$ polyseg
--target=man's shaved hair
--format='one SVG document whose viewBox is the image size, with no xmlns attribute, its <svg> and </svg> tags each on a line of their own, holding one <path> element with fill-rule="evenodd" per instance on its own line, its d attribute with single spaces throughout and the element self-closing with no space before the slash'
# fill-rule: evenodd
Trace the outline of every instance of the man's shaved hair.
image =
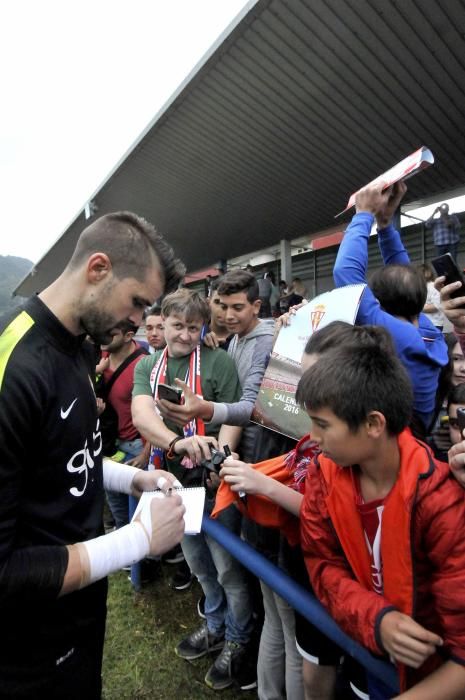
<svg viewBox="0 0 465 700">
<path fill-rule="evenodd" d="M 70 271 L 82 265 L 93 253 L 104 253 L 110 258 L 114 275 L 120 279 L 131 277 L 140 281 L 144 280 L 148 269 L 157 261 L 164 284 L 165 293 L 175 290 L 185 275 L 185 266 L 175 255 L 172 248 L 154 226 L 132 212 L 122 211 L 104 215 L 84 229 L 79 238 L 74 252 L 68 265 Z"/>
</svg>

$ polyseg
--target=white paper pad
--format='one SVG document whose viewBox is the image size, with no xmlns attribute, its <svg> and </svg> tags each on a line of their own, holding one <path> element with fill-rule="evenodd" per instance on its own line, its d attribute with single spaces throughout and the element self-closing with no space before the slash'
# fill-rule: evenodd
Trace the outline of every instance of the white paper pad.
<svg viewBox="0 0 465 700">
<path fill-rule="evenodd" d="M 205 496 L 205 487 L 193 487 L 191 488 L 179 488 L 173 489 L 173 493 L 178 494 L 182 498 L 186 511 L 184 515 L 185 527 L 185 534 L 198 534 L 201 530 L 201 523 L 204 510 Z M 143 492 L 133 517 L 133 519 L 138 515 L 142 508 L 149 507 L 153 498 L 159 499 L 166 498 L 170 498 L 170 496 L 166 496 L 161 490 L 154 491 L 145 491 Z"/>
</svg>

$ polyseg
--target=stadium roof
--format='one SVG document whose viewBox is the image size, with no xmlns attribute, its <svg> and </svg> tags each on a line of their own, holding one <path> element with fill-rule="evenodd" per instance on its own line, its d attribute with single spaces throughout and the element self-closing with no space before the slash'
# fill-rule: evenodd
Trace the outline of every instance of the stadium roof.
<svg viewBox="0 0 465 700">
<path fill-rule="evenodd" d="M 436 165 L 409 181 L 409 199 L 419 201 L 465 184 L 465 3 L 461 0 L 438 0 L 434 2 L 379 0 L 252 0 L 197 66 L 89 200 L 97 205 L 99 214 L 126 208 L 144 216 L 163 232 L 191 271 L 288 239 L 318 233 L 334 225 L 334 214 L 344 208 L 348 195 L 423 144 L 433 150 Z M 26 295 L 43 288 L 62 271 L 86 222 L 83 208 L 15 292 Z"/>
</svg>

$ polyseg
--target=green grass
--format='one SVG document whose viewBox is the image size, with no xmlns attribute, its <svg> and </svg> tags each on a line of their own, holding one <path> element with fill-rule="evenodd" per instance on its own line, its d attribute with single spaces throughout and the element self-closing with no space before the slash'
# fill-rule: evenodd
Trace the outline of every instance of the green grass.
<svg viewBox="0 0 465 700">
<path fill-rule="evenodd" d="M 160 576 L 154 582 L 144 586 L 141 593 L 135 593 L 127 577 L 127 572 L 119 572 L 109 578 L 108 615 L 103 670 L 103 699 L 108 700 L 133 700 L 137 699 L 170 700 L 190 700 L 219 697 L 223 700 L 241 699 L 246 700 L 256 697 L 254 693 L 245 693 L 235 689 L 214 692 L 204 684 L 204 676 L 215 657 L 207 656 L 189 663 L 175 655 L 174 649 L 181 639 L 202 623 L 195 609 L 201 590 L 197 583 L 185 592 L 177 592 L 170 589 L 169 584 L 174 568 L 164 564 Z"/>
</svg>

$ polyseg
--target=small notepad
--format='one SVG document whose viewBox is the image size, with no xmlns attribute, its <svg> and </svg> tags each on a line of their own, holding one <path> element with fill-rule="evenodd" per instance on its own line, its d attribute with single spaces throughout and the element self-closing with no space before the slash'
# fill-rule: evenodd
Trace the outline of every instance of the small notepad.
<svg viewBox="0 0 465 700">
<path fill-rule="evenodd" d="M 184 516 L 185 526 L 185 534 L 198 534 L 201 530 L 201 526 L 205 500 L 205 487 L 192 487 L 190 488 L 176 488 L 172 491 L 180 496 L 186 509 Z M 145 505 L 149 505 L 152 499 L 170 498 L 170 496 L 166 496 L 163 492 L 159 490 L 153 491 L 145 491 L 143 492 L 133 517 L 134 519 Z"/>
</svg>

